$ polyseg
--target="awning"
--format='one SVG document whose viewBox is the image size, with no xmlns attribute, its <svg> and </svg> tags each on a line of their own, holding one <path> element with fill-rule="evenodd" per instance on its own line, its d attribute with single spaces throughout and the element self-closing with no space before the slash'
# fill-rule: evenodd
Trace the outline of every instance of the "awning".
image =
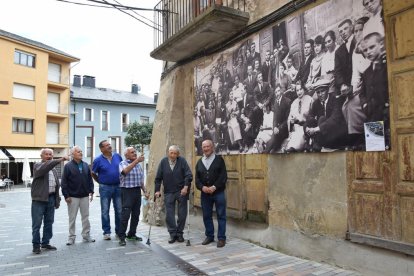
<svg viewBox="0 0 414 276">
<path fill-rule="evenodd" d="M 0 163 L 9 163 L 9 158 L 3 153 L 4 152 L 0 150 Z"/>
<path fill-rule="evenodd" d="M 24 158 L 28 158 L 29 162 L 41 162 L 40 153 L 41 150 L 39 149 L 15 149 L 7 148 L 7 151 L 15 158 L 15 162 L 24 162 Z"/>
</svg>

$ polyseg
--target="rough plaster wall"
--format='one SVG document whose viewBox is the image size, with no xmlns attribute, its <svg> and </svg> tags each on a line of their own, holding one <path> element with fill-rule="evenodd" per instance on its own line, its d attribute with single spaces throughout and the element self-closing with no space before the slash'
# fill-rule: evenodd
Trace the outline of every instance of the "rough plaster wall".
<svg viewBox="0 0 414 276">
<path fill-rule="evenodd" d="M 250 24 L 273 12 L 273 11 L 277 10 L 288 3 L 292 1 L 290 0 L 274 0 L 268 1 L 250 0 L 246 0 L 246 6 L 250 16 L 249 23 L 247 24 Z"/>
<path fill-rule="evenodd" d="M 270 204 L 269 213 L 269 224 L 278 226 L 286 229 L 298 231 L 310 236 L 317 235 L 327 235 L 339 238 L 343 238 L 346 232 L 347 202 L 346 163 L 346 153 L 320 153 L 313 154 L 270 155 L 268 159 L 269 199 Z"/>
</svg>

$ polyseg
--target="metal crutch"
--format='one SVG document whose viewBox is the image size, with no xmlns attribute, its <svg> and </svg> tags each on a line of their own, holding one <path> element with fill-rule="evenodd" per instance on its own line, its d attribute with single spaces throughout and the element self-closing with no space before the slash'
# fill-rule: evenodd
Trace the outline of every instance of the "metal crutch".
<svg viewBox="0 0 414 276">
<path fill-rule="evenodd" d="M 157 203 L 157 199 L 155 195 L 154 196 L 154 202 L 152 210 L 152 214 L 150 224 L 148 236 L 146 244 L 149 245 L 151 244 L 150 239 L 150 237 L 152 225 L 155 221 L 155 212 Z"/>
<path fill-rule="evenodd" d="M 191 245 L 190 242 L 190 211 L 189 213 L 190 207 L 190 195 L 188 196 L 187 209 L 187 239 L 188 237 L 187 241 L 186 246 L 190 246 Z"/>
</svg>

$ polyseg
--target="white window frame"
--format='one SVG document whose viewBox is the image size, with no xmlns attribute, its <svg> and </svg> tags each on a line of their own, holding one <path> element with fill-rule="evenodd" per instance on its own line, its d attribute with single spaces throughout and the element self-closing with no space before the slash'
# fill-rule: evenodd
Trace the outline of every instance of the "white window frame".
<svg viewBox="0 0 414 276">
<path fill-rule="evenodd" d="M 86 120 L 86 111 L 87 109 L 91 110 L 91 120 L 89 121 L 93 122 L 94 120 L 94 110 L 93 108 L 89 108 L 85 107 L 83 110 L 83 119 L 85 122 L 89 122 Z"/>
<path fill-rule="evenodd" d="M 151 122 L 150 121 L 150 117 L 148 116 L 140 116 L 140 124 L 147 123 Z M 143 119 L 147 119 L 147 122 L 143 122 Z"/>
<path fill-rule="evenodd" d="M 17 83 L 14 83 L 13 86 L 13 98 L 27 100 L 35 101 L 35 88 L 34 86 Z"/>
<path fill-rule="evenodd" d="M 100 130 L 104 131 L 111 131 L 110 130 L 110 111 L 105 110 L 101 110 L 100 113 Z M 107 112 L 107 120 L 108 128 L 105 130 L 103 129 L 103 125 L 102 122 L 103 124 L 102 118 L 103 120 L 103 112 Z"/>
<path fill-rule="evenodd" d="M 34 54 L 23 51 L 16 49 L 15 48 L 14 59 L 14 63 L 20 65 L 26 66 L 32 68 L 36 68 L 36 55 Z M 25 62 L 22 61 L 22 57 L 25 56 L 26 58 Z M 32 62 L 30 64 L 29 60 L 31 57 Z M 16 58 L 16 53 L 18 56 L 18 61 Z"/>
<path fill-rule="evenodd" d="M 123 131 L 123 115 L 126 115 L 126 126 L 128 126 L 130 121 L 129 120 L 129 114 L 127 113 L 121 113 L 120 116 L 120 130 L 121 132 L 125 132 L 127 131 Z"/>
</svg>

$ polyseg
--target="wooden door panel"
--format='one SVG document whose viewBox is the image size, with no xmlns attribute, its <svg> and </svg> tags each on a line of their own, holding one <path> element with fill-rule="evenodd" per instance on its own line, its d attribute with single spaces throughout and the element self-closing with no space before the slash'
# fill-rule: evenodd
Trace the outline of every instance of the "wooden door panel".
<svg viewBox="0 0 414 276">
<path fill-rule="evenodd" d="M 402 134 L 398 136 L 398 146 L 399 166 L 399 177 L 400 181 L 414 181 L 414 137 L 412 132 L 407 134 Z"/>
<path fill-rule="evenodd" d="M 381 161 L 381 155 L 375 152 L 370 152 L 362 153 L 359 152 L 355 154 L 355 179 L 382 179 Z"/>
<path fill-rule="evenodd" d="M 392 17 L 392 25 L 395 37 L 398 37 L 398 39 L 393 41 L 394 46 L 392 51 L 394 59 L 400 59 L 408 57 L 414 55 L 414 33 L 411 28 L 409 28 L 414 20 L 414 9 L 412 8 L 405 11 L 401 12 L 396 15 Z"/>
<path fill-rule="evenodd" d="M 402 237 L 401 237 L 403 242 L 412 243 L 414 244 L 414 197 L 401 197 L 400 201 L 401 215 L 401 219 L 402 225 L 401 230 Z"/>
<path fill-rule="evenodd" d="M 414 103 L 414 99 L 412 91 L 412 87 L 414 82 L 414 71 L 410 70 L 411 71 L 406 71 L 397 73 L 393 78 L 393 82 L 395 90 L 396 108 L 396 115 L 398 120 L 409 119 L 414 118 L 414 108 L 413 110 Z"/>
<path fill-rule="evenodd" d="M 374 236 L 381 237 L 382 233 L 381 229 L 382 227 L 382 218 L 383 198 L 383 194 L 361 194 L 356 195 L 356 232 L 363 234 Z"/>
</svg>

